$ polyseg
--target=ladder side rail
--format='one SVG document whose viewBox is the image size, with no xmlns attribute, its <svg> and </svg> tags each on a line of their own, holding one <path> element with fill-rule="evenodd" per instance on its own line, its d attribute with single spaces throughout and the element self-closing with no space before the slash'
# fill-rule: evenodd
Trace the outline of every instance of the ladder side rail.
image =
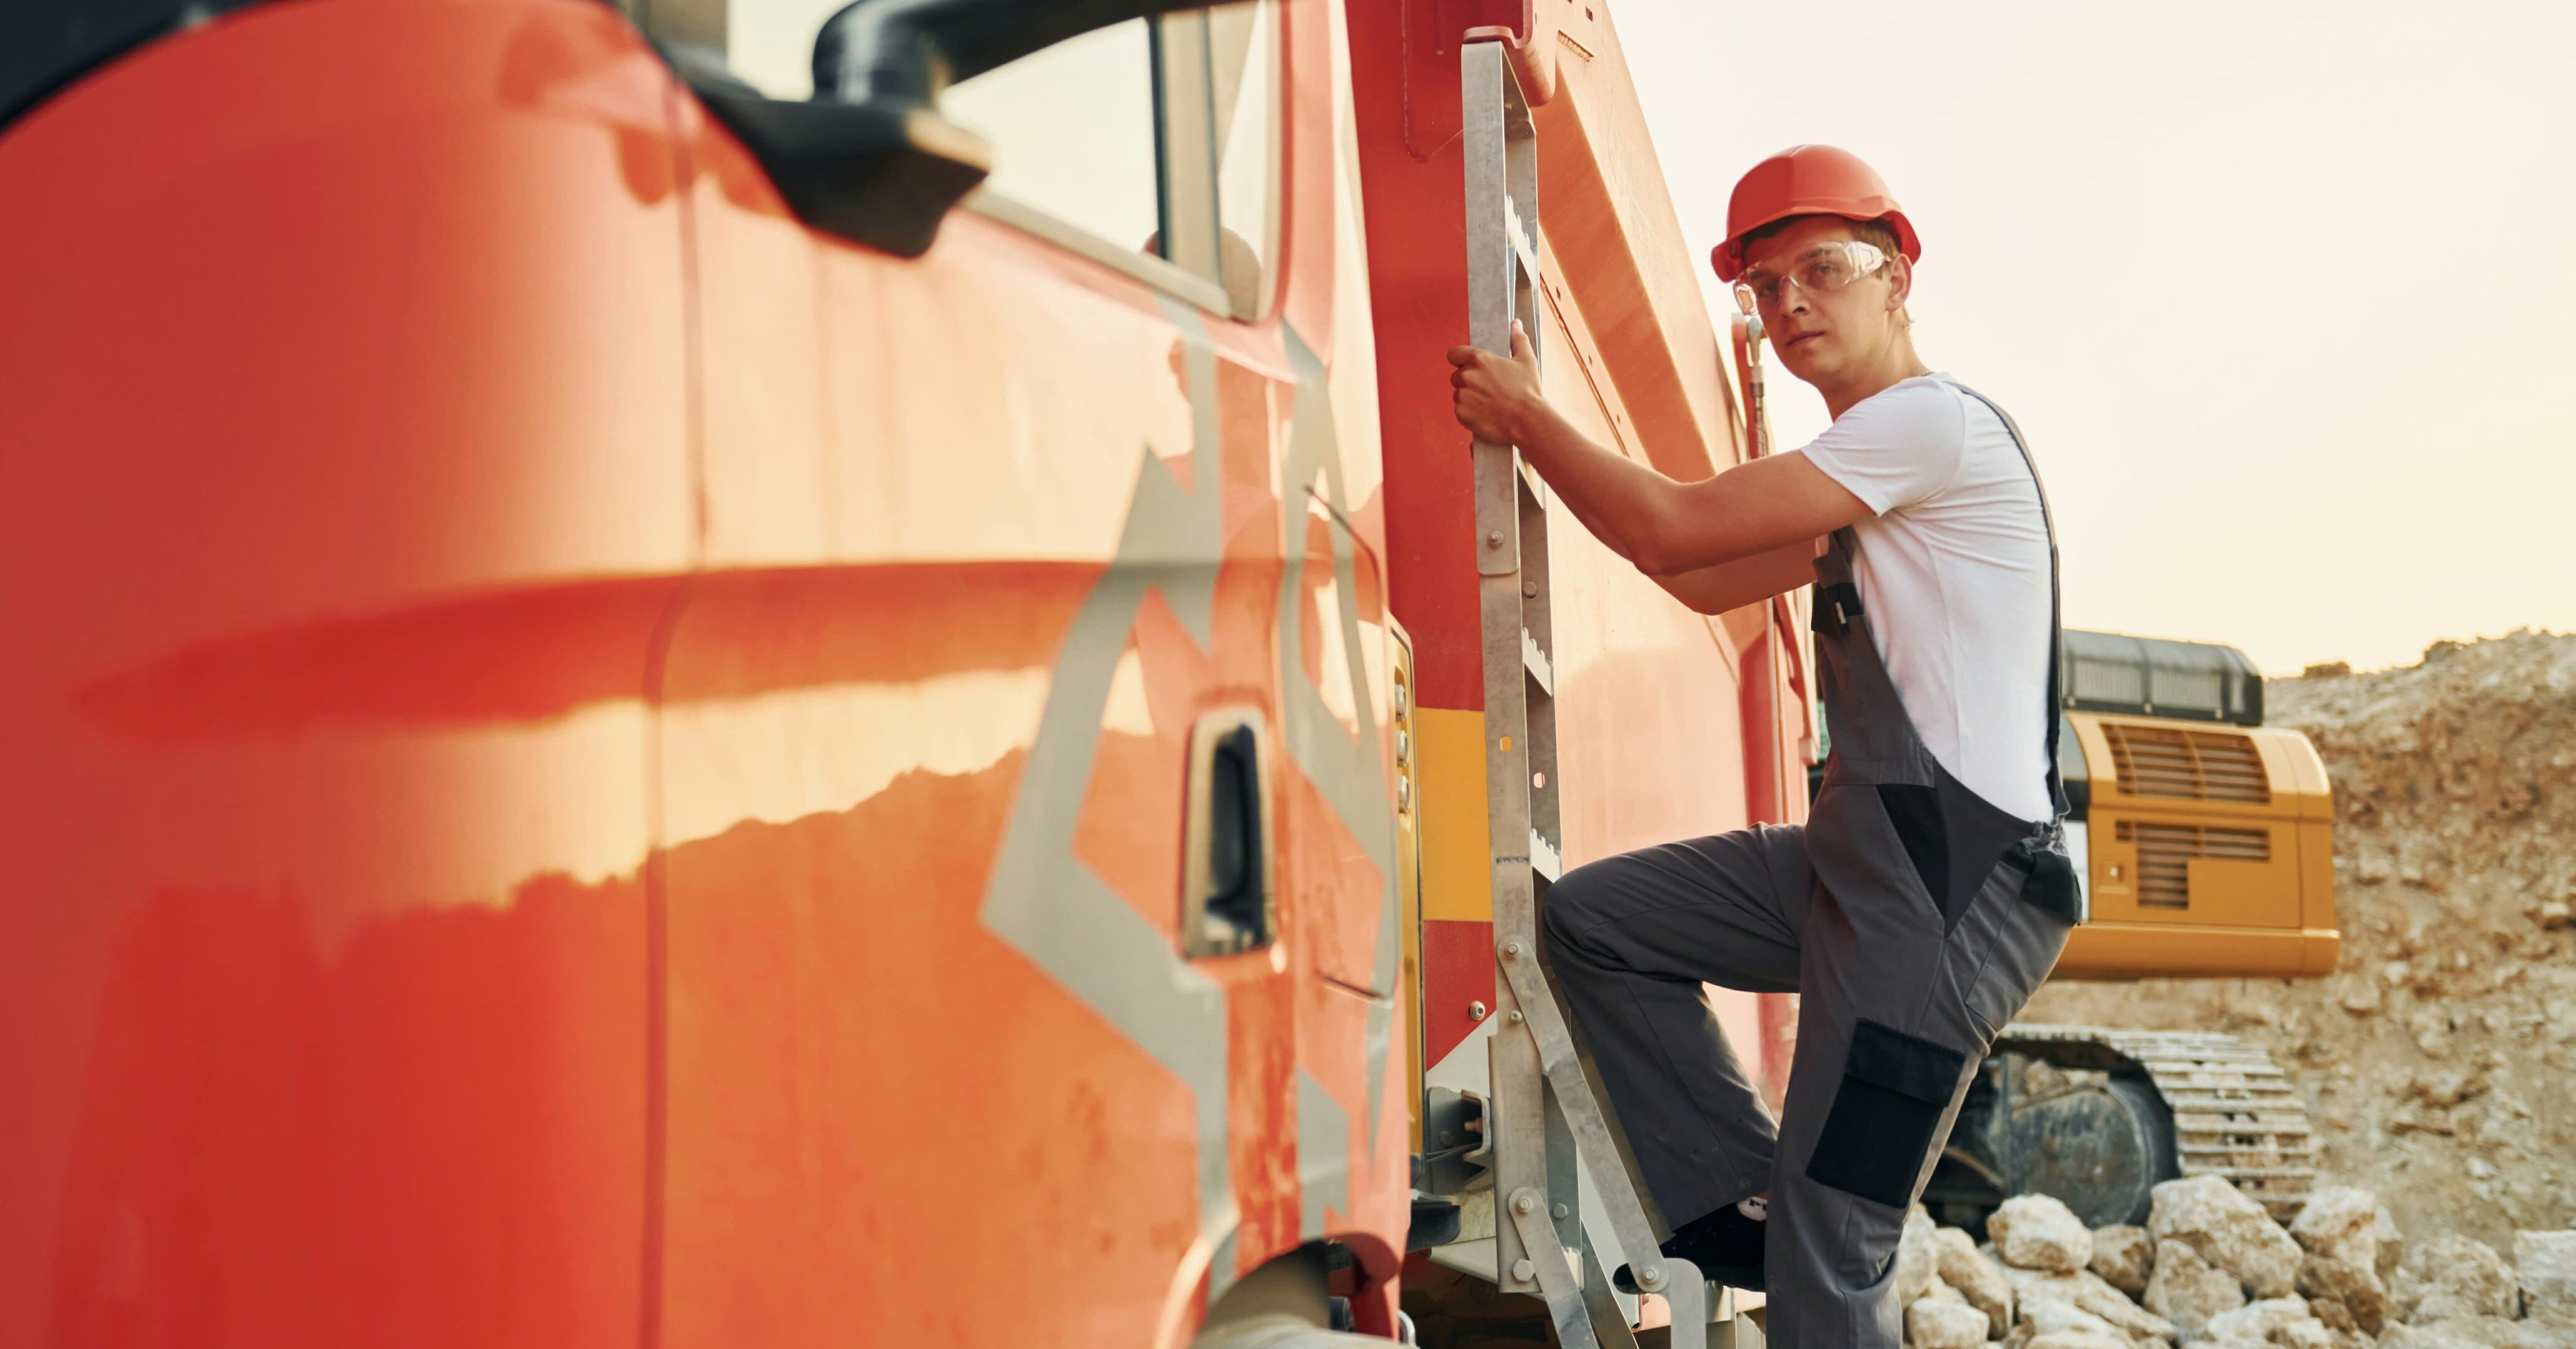
<svg viewBox="0 0 2576 1349">
<path fill-rule="evenodd" d="M 1523 628 L 1519 589 L 1519 465 L 1515 446 L 1478 440 L 1472 448 L 1481 629 L 1493 921 L 1497 942 L 1535 941 L 1535 881 L 1528 856 L 1530 747 L 1520 634 Z M 1515 119 L 1516 85 L 1498 42 L 1479 41 L 1461 48 L 1462 117 L 1470 342 L 1490 352 L 1509 353 L 1519 270 L 1509 231 L 1517 209 L 1509 179 L 1513 133 L 1528 136 L 1525 107 Z M 1497 1203 L 1516 1193 L 1547 1193 L 1543 1084 L 1537 1047 L 1526 1036 L 1498 1033 L 1489 1042 L 1488 1140 Z M 1542 1293 L 1531 1262 L 1556 1252 L 1529 1250 L 1519 1224 L 1497 1215 L 1495 1284 L 1503 1292 Z M 1506 1028 L 1519 1020 L 1509 984 L 1497 975 L 1495 1007 Z"/>
</svg>

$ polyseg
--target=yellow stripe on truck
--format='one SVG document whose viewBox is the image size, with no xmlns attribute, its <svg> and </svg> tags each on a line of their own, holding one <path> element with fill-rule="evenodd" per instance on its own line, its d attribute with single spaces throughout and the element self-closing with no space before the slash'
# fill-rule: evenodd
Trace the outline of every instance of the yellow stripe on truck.
<svg viewBox="0 0 2576 1349">
<path fill-rule="evenodd" d="M 1484 746 L 1484 718 L 1482 712 L 1424 707 L 1416 708 L 1421 801 L 1422 916 L 1428 920 L 1492 921 L 1492 872 Z"/>
</svg>

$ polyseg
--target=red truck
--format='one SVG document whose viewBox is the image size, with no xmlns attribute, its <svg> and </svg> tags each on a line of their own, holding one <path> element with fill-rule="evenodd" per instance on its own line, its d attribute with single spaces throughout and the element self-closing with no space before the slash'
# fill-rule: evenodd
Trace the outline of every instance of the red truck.
<svg viewBox="0 0 2576 1349">
<path fill-rule="evenodd" d="M 1208 8 L 1015 0 L 261 0 L 22 0 L 0 65 L 0 547 L 6 879 L 0 904 L 0 1345 L 1161 1346 L 1445 1334 L 1544 1314 L 1468 1174 L 1513 1148 L 1487 1058 L 1520 1021 L 1495 973 L 1498 903 L 1558 862 L 1801 813 L 1812 745 L 1797 599 L 1704 618 L 1669 600 L 1454 426 L 1442 361 L 1511 252 L 1555 400 L 1600 439 L 1685 478 L 1746 458 L 1745 347 L 1711 328 L 1603 0 L 1257 0 Z M 1780 1047 L 1787 1008 L 1720 994 L 1739 1045 Z M 1492 600 L 1525 584 L 1526 653 L 1492 657 Z M 1536 511 L 1498 571 L 1477 512 L 1498 500 Z M 1499 216 L 1477 173 L 1545 203 Z"/>
</svg>

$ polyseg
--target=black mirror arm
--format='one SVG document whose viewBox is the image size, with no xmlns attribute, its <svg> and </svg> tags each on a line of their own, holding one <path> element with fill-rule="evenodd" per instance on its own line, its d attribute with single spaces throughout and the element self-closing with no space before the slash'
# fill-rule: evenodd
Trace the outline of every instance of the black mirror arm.
<svg viewBox="0 0 2576 1349">
<path fill-rule="evenodd" d="M 941 51 L 941 20 L 944 11 L 962 8 L 955 0 L 855 0 L 828 18 L 818 33 L 812 57 L 814 97 L 856 104 L 882 100 L 932 105 L 939 91 L 956 78 Z"/>
<path fill-rule="evenodd" d="M 948 211 L 989 174 L 990 148 L 983 138 L 941 118 L 924 105 L 776 100 L 710 84 L 692 84 L 710 113 L 726 125 L 763 166 L 787 205 L 807 226 L 904 257 L 919 257 L 929 250 Z"/>
</svg>

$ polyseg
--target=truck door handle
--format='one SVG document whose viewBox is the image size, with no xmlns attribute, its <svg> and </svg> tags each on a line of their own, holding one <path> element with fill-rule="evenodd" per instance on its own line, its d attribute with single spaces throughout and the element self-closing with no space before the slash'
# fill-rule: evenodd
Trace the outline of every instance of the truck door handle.
<svg viewBox="0 0 2576 1349">
<path fill-rule="evenodd" d="M 1267 945 L 1275 935 L 1274 864 L 1264 737 L 1259 713 L 1243 708 L 1205 714 L 1192 728 L 1186 804 L 1183 936 L 1186 954 L 1194 957 L 1237 953 Z"/>
</svg>

